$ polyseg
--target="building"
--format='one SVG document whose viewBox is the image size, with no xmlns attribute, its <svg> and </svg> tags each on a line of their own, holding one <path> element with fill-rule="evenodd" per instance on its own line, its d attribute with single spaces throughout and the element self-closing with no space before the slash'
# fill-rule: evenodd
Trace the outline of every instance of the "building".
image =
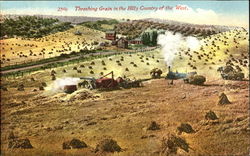
<svg viewBox="0 0 250 156">
<path fill-rule="evenodd" d="M 116 43 L 117 43 L 117 47 L 122 48 L 128 48 L 128 42 L 125 38 L 121 37 L 122 38 L 118 39 Z"/>
<path fill-rule="evenodd" d="M 116 40 L 116 32 L 114 31 L 107 31 L 105 37 L 107 40 L 113 40 L 111 41 Z"/>
<path fill-rule="evenodd" d="M 139 38 L 135 38 L 137 39 L 130 40 L 130 44 L 143 44 L 142 40 Z"/>
</svg>

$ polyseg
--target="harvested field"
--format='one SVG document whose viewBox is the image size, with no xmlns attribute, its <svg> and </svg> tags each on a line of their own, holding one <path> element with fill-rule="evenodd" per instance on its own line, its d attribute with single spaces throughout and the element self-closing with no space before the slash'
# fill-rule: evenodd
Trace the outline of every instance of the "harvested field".
<svg viewBox="0 0 250 156">
<path fill-rule="evenodd" d="M 226 91 L 226 86 L 222 80 L 207 81 L 207 86 L 195 86 L 186 84 L 181 80 L 174 81 L 174 85 L 167 85 L 167 80 L 161 79 L 157 79 L 144 82 L 144 87 L 111 91 L 107 92 L 92 92 L 93 95 L 101 95 L 101 98 L 86 100 L 76 99 L 70 103 L 61 99 L 75 95 L 71 94 L 60 93 L 53 96 L 44 95 L 43 91 L 31 92 L 32 88 L 26 88 L 25 92 L 20 92 L 13 88 L 10 92 L 19 94 L 10 95 L 8 92 L 3 92 L 2 99 L 3 100 L 2 107 L 2 146 L 5 155 L 11 151 L 6 149 L 8 132 L 13 131 L 23 138 L 25 137 L 29 138 L 34 148 L 28 151 L 22 151 L 23 155 L 28 154 L 42 153 L 43 154 L 58 153 L 65 155 L 85 153 L 91 155 L 95 155 L 94 149 L 99 142 L 108 136 L 115 140 L 119 146 L 123 149 L 118 155 L 136 155 L 136 153 L 151 155 L 157 155 L 161 150 L 161 139 L 169 133 L 175 133 L 186 140 L 190 147 L 189 152 L 178 150 L 176 152 L 185 155 L 199 155 L 215 154 L 222 155 L 226 153 L 245 154 L 249 151 L 249 142 L 247 138 L 249 137 L 248 119 L 248 96 L 249 88 L 243 89 L 238 92 L 231 90 Z M 62 149 L 62 143 L 73 138 L 78 138 L 86 143 L 90 147 L 75 151 Z M 195 131 L 195 133 L 187 133 L 177 134 L 176 129 L 183 123 L 189 123 Z M 224 91 L 231 100 L 232 104 L 223 106 L 217 104 L 219 98 L 218 93 Z M 210 110 L 214 111 L 219 118 L 215 120 L 206 120 L 205 115 Z M 157 130 L 147 130 L 153 119 L 161 128 Z M 18 149 L 10 152 L 14 155 L 19 155 Z M 186 92 L 186 99 L 182 98 L 182 92 Z M 250 84 L 246 81 L 244 81 L 244 87 Z M 21 103 L 16 100 L 22 98 L 23 102 Z M 228 81 L 228 85 L 235 82 Z M 78 95 L 78 91 L 74 94 Z"/>
<path fill-rule="evenodd" d="M 233 29 L 229 31 L 208 36 L 200 40 L 200 48 L 196 50 L 180 49 L 175 54 L 171 70 L 176 73 L 186 74 L 190 72 L 195 72 L 199 75 L 197 79 L 198 83 L 187 84 L 182 80 L 169 80 L 164 78 L 169 72 L 160 47 L 154 47 L 150 50 L 142 52 L 134 51 L 125 52 L 117 48 L 117 54 L 105 57 L 90 59 L 48 69 L 43 69 L 20 75 L 8 75 L 1 78 L 1 149 L 3 155 L 19 156 L 32 155 L 77 155 L 98 156 L 102 155 L 139 156 L 143 155 L 156 156 L 161 154 L 188 155 L 198 156 L 203 155 L 247 155 L 250 149 L 249 109 L 249 41 L 248 32 L 242 29 Z M 67 53 L 84 48 L 95 49 L 94 40 L 105 43 L 104 33 L 78 25 L 67 31 L 58 33 L 37 39 L 29 39 L 13 38 L 0 41 L 5 49 L 1 51 L 3 66 L 14 62 L 21 63 L 28 58 L 27 54 L 32 59 L 54 57 L 63 53 Z M 142 81 L 142 87 L 123 87 L 107 90 L 87 90 L 77 84 L 86 78 L 97 79 L 113 70 L 115 79 L 119 77 L 125 79 Z M 224 80 L 218 68 L 229 64 L 236 70 L 240 71 L 245 75 L 243 81 Z M 161 74 L 150 74 L 151 69 L 159 69 Z M 82 31 L 82 36 L 74 35 L 76 30 Z"/>
<path fill-rule="evenodd" d="M 31 61 L 36 61 L 41 59 L 54 57 L 63 54 L 68 54 L 73 51 L 78 52 L 82 49 L 88 49 L 86 50 L 96 49 L 97 45 L 93 45 L 94 41 L 98 42 L 102 42 L 107 41 L 101 38 L 105 35 L 103 32 L 84 27 L 85 26 L 77 26 L 75 27 L 63 32 L 60 32 L 36 39 L 27 39 L 18 37 L 9 39 L 1 40 L 1 47 L 0 51 L 2 56 L 1 55 L 2 66 L 17 64 L 23 63 Z M 76 35 L 74 34 L 77 30 L 81 31 L 83 35 Z"/>
</svg>

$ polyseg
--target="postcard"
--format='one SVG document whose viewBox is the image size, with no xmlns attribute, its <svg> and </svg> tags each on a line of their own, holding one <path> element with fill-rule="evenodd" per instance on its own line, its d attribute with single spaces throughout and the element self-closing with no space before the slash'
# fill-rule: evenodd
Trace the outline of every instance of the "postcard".
<svg viewBox="0 0 250 156">
<path fill-rule="evenodd" d="M 103 156 L 107 155 L 122 156 L 244 156 L 250 155 L 249 90 L 249 1 L 0 1 L 0 20 L 1 106 L 1 156 Z"/>
</svg>

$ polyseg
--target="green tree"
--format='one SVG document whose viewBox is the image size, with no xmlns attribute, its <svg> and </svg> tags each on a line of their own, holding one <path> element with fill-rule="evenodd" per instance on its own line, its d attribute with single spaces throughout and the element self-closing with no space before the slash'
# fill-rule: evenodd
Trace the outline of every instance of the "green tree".
<svg viewBox="0 0 250 156">
<path fill-rule="evenodd" d="M 157 31 L 153 31 L 152 33 L 152 37 L 151 42 L 152 46 L 156 46 L 157 44 L 157 39 L 158 35 Z"/>
<path fill-rule="evenodd" d="M 149 45 L 150 43 L 150 36 L 149 32 L 144 32 L 142 35 L 142 41 L 144 45 Z"/>
<path fill-rule="evenodd" d="M 141 35 L 142 41 L 144 45 L 152 46 L 156 46 L 157 44 L 157 39 L 158 35 L 157 31 L 152 31 L 150 32 L 145 32 Z"/>
</svg>

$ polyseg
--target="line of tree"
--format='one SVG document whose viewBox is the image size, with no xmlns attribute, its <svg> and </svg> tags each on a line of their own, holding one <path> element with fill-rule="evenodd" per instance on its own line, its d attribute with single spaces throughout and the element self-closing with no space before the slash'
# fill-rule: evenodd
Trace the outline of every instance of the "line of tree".
<svg viewBox="0 0 250 156">
<path fill-rule="evenodd" d="M 0 36 L 2 37 L 6 35 L 9 37 L 18 36 L 30 38 L 36 38 L 46 36 L 46 35 L 60 31 L 64 31 L 69 29 L 73 27 L 70 22 L 61 22 L 60 23 L 58 19 L 48 18 L 43 18 L 35 16 L 19 16 L 19 17 L 15 19 L 9 18 L 11 19 L 5 19 L 3 23 L 0 23 L 0 27 L 1 31 Z"/>
<path fill-rule="evenodd" d="M 150 32 L 144 32 L 141 36 L 142 41 L 144 45 L 151 46 L 156 46 L 157 44 L 157 39 L 158 35 L 157 31 L 152 31 Z"/>
<path fill-rule="evenodd" d="M 102 31 L 106 31 L 106 29 L 102 27 L 102 24 L 111 25 L 115 25 L 119 23 L 117 20 L 113 19 L 111 20 L 103 20 L 95 21 L 91 21 L 80 23 L 80 25 L 83 25 L 89 28 L 98 30 Z"/>
</svg>

